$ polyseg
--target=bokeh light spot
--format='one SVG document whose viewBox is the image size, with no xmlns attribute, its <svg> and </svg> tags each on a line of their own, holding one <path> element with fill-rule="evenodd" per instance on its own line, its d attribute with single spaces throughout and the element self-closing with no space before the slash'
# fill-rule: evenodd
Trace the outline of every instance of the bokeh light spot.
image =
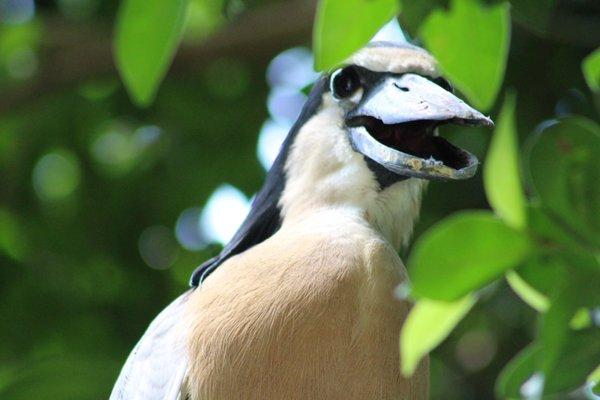
<svg viewBox="0 0 600 400">
<path fill-rule="evenodd" d="M 478 371 L 486 367 L 492 360 L 496 354 L 497 348 L 496 339 L 490 331 L 484 330 L 474 330 L 466 333 L 461 337 L 456 346 L 456 358 L 465 370 L 472 372 Z"/>
<path fill-rule="evenodd" d="M 22 24 L 32 19 L 35 14 L 35 5 L 34 0 L 0 0 L 0 21 L 9 24 Z"/>
<path fill-rule="evenodd" d="M 276 87 L 271 90 L 268 97 L 267 104 L 270 114 L 274 119 L 283 123 L 293 123 L 298 117 L 306 100 L 307 96 L 298 90 L 280 87 Z"/>
<path fill-rule="evenodd" d="M 122 132 L 112 130 L 100 135 L 92 145 L 92 153 L 95 159 L 100 163 L 110 167 L 114 170 L 125 172 L 130 169 L 136 156 L 135 147 L 129 137 Z"/>
<path fill-rule="evenodd" d="M 210 242 L 216 242 L 225 244 L 229 242 L 248 213 L 250 208 L 250 202 L 244 194 L 236 188 L 228 184 L 224 184 L 215 190 L 208 200 L 202 212 L 201 217 L 200 224 L 202 235 Z"/>
<path fill-rule="evenodd" d="M 521 386 L 520 391 L 522 396 L 526 399 L 540 399 L 543 392 L 544 385 L 545 381 L 545 376 L 541 373 L 535 373 Z"/>
<path fill-rule="evenodd" d="M 99 133 L 92 142 L 90 152 L 100 171 L 109 175 L 117 176 L 124 175 L 132 171 L 137 167 L 147 167 L 152 161 L 156 160 L 161 153 L 164 135 L 162 129 L 154 125 L 144 125 L 134 129 L 126 122 L 115 120 L 108 123 L 101 128 Z"/>
<path fill-rule="evenodd" d="M 142 151 L 156 143 L 160 139 L 162 132 L 160 128 L 154 125 L 147 125 L 137 128 L 134 132 L 133 139 L 136 148 L 138 152 L 142 152 Z"/>
<path fill-rule="evenodd" d="M 291 123 L 278 122 L 271 119 L 268 119 L 261 128 L 259 135 L 257 149 L 257 155 L 261 163 L 266 170 L 270 169 L 279 152 L 280 148 L 292 125 Z"/>
<path fill-rule="evenodd" d="M 40 158 L 33 169 L 32 180 L 33 186 L 36 193 L 39 198 L 44 201 L 56 201 L 61 200 L 71 195 L 79 185 L 81 176 L 79 164 L 75 155 L 65 150 L 58 150 L 49 153 Z"/>
<path fill-rule="evenodd" d="M 191 251 L 196 251 L 204 248 L 207 244 L 201 233 L 200 227 L 201 207 L 193 207 L 185 210 L 181 213 L 177 220 L 175 228 L 175 236 L 182 247 Z"/>
<path fill-rule="evenodd" d="M 140 255 L 146 264 L 152 268 L 161 270 L 169 268 L 176 259 L 178 253 L 177 244 L 172 234 L 171 230 L 164 226 L 152 226 L 142 232 L 139 239 L 138 246 Z"/>
<path fill-rule="evenodd" d="M 267 81 L 271 87 L 282 87 L 292 89 L 300 90 L 308 85 L 317 79 L 318 73 L 313 70 L 313 57 L 311 51 L 303 47 L 296 47 L 285 51 L 276 56 L 271 62 L 267 70 Z"/>
<path fill-rule="evenodd" d="M 192 44 L 197 44 L 203 41 L 217 28 L 223 23 L 224 19 L 222 11 L 222 0 L 213 1 L 193 0 L 188 3 L 183 41 Z"/>
<path fill-rule="evenodd" d="M 37 56 L 31 48 L 27 47 L 24 47 L 12 52 L 6 59 L 6 67 L 10 77 L 17 80 L 25 80 L 32 77 L 38 69 L 38 61 Z"/>
</svg>

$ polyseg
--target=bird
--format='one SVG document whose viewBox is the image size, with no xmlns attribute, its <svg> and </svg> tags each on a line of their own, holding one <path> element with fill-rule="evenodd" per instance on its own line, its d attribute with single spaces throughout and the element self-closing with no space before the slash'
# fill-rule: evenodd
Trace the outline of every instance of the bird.
<svg viewBox="0 0 600 400">
<path fill-rule="evenodd" d="M 351 399 L 424 399 L 428 397 L 429 377 L 427 356 L 411 378 L 400 375 L 398 339 L 401 327 L 410 309 L 410 302 L 394 297 L 394 289 L 409 278 L 398 251 L 409 243 L 428 180 L 450 181 L 471 178 L 480 164 L 474 155 L 439 136 L 438 127 L 445 124 L 493 126 L 492 120 L 457 97 L 448 81 L 441 76 L 437 61 L 425 49 L 406 42 L 374 40 L 357 51 L 336 69 L 323 73 L 316 81 L 299 116 L 281 146 L 280 151 L 239 230 L 219 254 L 194 270 L 190 288 L 156 317 L 129 356 L 112 391 L 110 400 Z"/>
</svg>

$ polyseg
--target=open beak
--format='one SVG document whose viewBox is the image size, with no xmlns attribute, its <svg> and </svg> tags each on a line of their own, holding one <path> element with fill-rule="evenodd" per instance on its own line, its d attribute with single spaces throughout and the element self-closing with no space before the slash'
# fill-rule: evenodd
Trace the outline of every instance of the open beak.
<svg viewBox="0 0 600 400">
<path fill-rule="evenodd" d="M 450 92 L 428 79 L 416 74 L 404 74 L 400 76 L 388 76 L 363 96 L 363 100 L 353 109 L 348 112 L 346 119 L 351 143 L 354 149 L 395 174 L 433 180 L 467 179 L 473 176 L 477 169 L 478 161 L 476 157 L 467 151 L 457 147 L 437 135 L 437 126 L 449 123 L 477 126 L 493 126 L 492 120 L 471 107 Z"/>
</svg>

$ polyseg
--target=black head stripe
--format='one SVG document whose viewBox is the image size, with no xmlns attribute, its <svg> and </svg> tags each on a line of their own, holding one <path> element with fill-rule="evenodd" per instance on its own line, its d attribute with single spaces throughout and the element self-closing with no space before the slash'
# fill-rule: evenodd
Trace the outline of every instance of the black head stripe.
<svg viewBox="0 0 600 400">
<path fill-rule="evenodd" d="M 232 239 L 223 249 L 220 254 L 200 265 L 193 273 L 190 282 L 190 286 L 198 286 L 212 272 L 227 259 L 242 252 L 272 236 L 279 228 L 281 224 L 280 210 L 278 203 L 285 185 L 285 173 L 284 168 L 292 144 L 300 128 L 313 116 L 317 113 L 322 101 L 322 96 L 328 88 L 328 78 L 322 77 L 315 84 L 305 104 L 299 117 L 291 129 L 283 143 L 278 155 L 268 174 L 265 182 L 252 204 L 250 212 Z"/>
</svg>

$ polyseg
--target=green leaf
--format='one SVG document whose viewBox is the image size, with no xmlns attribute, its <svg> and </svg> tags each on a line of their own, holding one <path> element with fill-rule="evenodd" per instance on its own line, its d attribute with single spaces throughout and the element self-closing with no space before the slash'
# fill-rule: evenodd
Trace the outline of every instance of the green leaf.
<svg viewBox="0 0 600 400">
<path fill-rule="evenodd" d="M 563 226 L 568 228 L 571 233 L 577 235 L 577 240 L 584 245 L 600 249 L 600 185 L 596 184 L 600 181 L 600 170 L 597 166 L 600 152 L 600 127 L 594 122 L 580 117 L 545 123 L 531 141 L 528 156 L 528 176 L 532 186 L 544 209 Z"/>
<path fill-rule="evenodd" d="M 542 327 L 539 339 L 544 349 L 543 356 L 539 367 L 546 375 L 553 370 L 562 351 L 564 343 L 569 331 L 569 323 L 581 305 L 577 293 L 577 289 L 571 281 L 567 281 L 565 285 L 552 297 L 550 307 L 542 321 Z"/>
<path fill-rule="evenodd" d="M 582 63 L 582 70 L 587 83 L 591 90 L 595 92 L 600 91 L 600 48 L 598 48 L 585 58 Z"/>
<path fill-rule="evenodd" d="M 498 398 L 522 398 L 521 393 L 521 386 L 536 372 L 537 361 L 540 357 L 542 347 L 536 344 L 532 344 L 524 349 L 507 364 L 503 369 L 496 382 L 495 390 Z"/>
<path fill-rule="evenodd" d="M 550 394 L 559 392 L 572 390 L 584 384 L 587 378 L 594 370 L 598 365 L 598 360 L 600 360 L 600 329 L 596 327 L 578 331 L 570 331 L 566 338 L 562 351 L 553 370 L 546 375 L 544 394 Z"/>
<path fill-rule="evenodd" d="M 498 398 L 522 398 L 521 388 L 523 384 L 537 372 L 543 380 L 543 394 L 549 394 L 570 391 L 584 384 L 587 376 L 597 367 L 600 356 L 600 328 L 591 328 L 586 330 L 576 331 L 571 331 L 567 337 L 554 369 L 543 376 L 538 367 L 543 357 L 544 350 L 538 342 L 527 347 L 505 366 L 497 381 L 496 392 Z"/>
<path fill-rule="evenodd" d="M 163 79 L 172 60 L 182 35 L 188 0 L 124 0 L 119 11 L 116 29 L 115 48 L 116 64 L 127 89 L 133 101 L 140 106 L 148 106 L 154 100 L 158 87 Z"/>
<path fill-rule="evenodd" d="M 572 334 L 570 324 L 578 311 L 583 307 L 596 307 L 600 302 L 600 272 L 571 268 L 568 274 L 551 296 L 551 306 L 542 321 L 541 331 L 539 337 L 539 341 L 543 348 L 542 357 L 539 361 L 538 369 L 542 371 L 546 376 L 551 376 L 559 364 L 561 355 L 565 352 L 568 345 L 568 339 Z M 600 329 L 592 328 L 597 330 L 600 335 Z"/>
<path fill-rule="evenodd" d="M 430 15 L 421 27 L 420 34 L 430 52 L 436 57 L 444 74 L 477 106 L 483 109 L 489 109 L 494 103 L 503 80 L 510 42 L 510 25 L 509 4 L 505 2 L 491 7 L 486 7 L 474 0 L 453 0 L 450 11 L 436 10 Z"/>
<path fill-rule="evenodd" d="M 538 204 L 534 205 L 530 204 L 527 211 L 528 223 L 528 227 L 539 242 L 550 248 L 557 248 L 572 249 L 576 251 L 585 251 L 585 247 L 583 247 L 581 242 L 578 238 L 569 228 L 566 224 L 562 223 L 560 219 L 551 215 Z"/>
<path fill-rule="evenodd" d="M 528 258 L 516 271 L 519 277 L 535 292 L 549 304 L 549 297 L 555 293 L 559 286 L 567 276 L 566 273 L 566 267 L 562 259 L 554 252 L 549 254 L 537 254 L 533 257 Z M 546 311 L 548 307 L 537 311 Z"/>
<path fill-rule="evenodd" d="M 470 292 L 478 289 L 499 277 L 507 270 L 515 267 L 521 263 L 530 251 L 530 241 L 526 235 L 509 227 L 489 212 L 479 211 L 457 213 L 439 223 L 422 235 L 416 243 L 409 260 L 409 270 L 414 295 L 438 300 L 451 301 L 456 300 Z"/>
<path fill-rule="evenodd" d="M 455 302 L 445 302 L 426 299 L 419 300 L 410 312 L 402 328 L 400 339 L 401 370 L 404 376 L 412 375 L 423 357 L 443 341 L 474 305 L 476 300 L 473 295 L 469 295 Z"/>
<path fill-rule="evenodd" d="M 548 298 L 537 290 L 526 281 L 515 271 L 509 271 L 506 275 L 506 280 L 513 291 L 526 303 L 539 312 L 546 312 L 550 303 Z"/>
<path fill-rule="evenodd" d="M 515 93 L 509 93 L 506 97 L 500 116 L 488 153 L 484 169 L 484 185 L 488 200 L 497 214 L 510 226 L 519 229 L 526 228 L 526 201 L 521 184 L 518 151 L 518 139 L 515 121 Z"/>
<path fill-rule="evenodd" d="M 313 43 L 315 58 L 315 67 L 317 71 L 327 70 L 336 66 L 366 44 L 377 32 L 383 26 L 400 11 L 400 0 L 321 0 L 318 5 L 313 32 Z"/>
<path fill-rule="evenodd" d="M 401 17 L 402 27 L 407 30 L 412 35 L 416 35 L 419 28 L 430 12 L 437 8 L 444 7 L 446 6 L 447 0 L 422 0 L 418 1 L 407 1 L 402 4 L 402 11 L 400 17 Z"/>
<path fill-rule="evenodd" d="M 589 384 L 595 385 L 595 387 L 593 391 L 595 394 L 600 394 L 600 387 L 597 386 L 600 385 L 600 365 L 598 365 L 594 371 L 588 376 L 587 380 Z"/>
</svg>

